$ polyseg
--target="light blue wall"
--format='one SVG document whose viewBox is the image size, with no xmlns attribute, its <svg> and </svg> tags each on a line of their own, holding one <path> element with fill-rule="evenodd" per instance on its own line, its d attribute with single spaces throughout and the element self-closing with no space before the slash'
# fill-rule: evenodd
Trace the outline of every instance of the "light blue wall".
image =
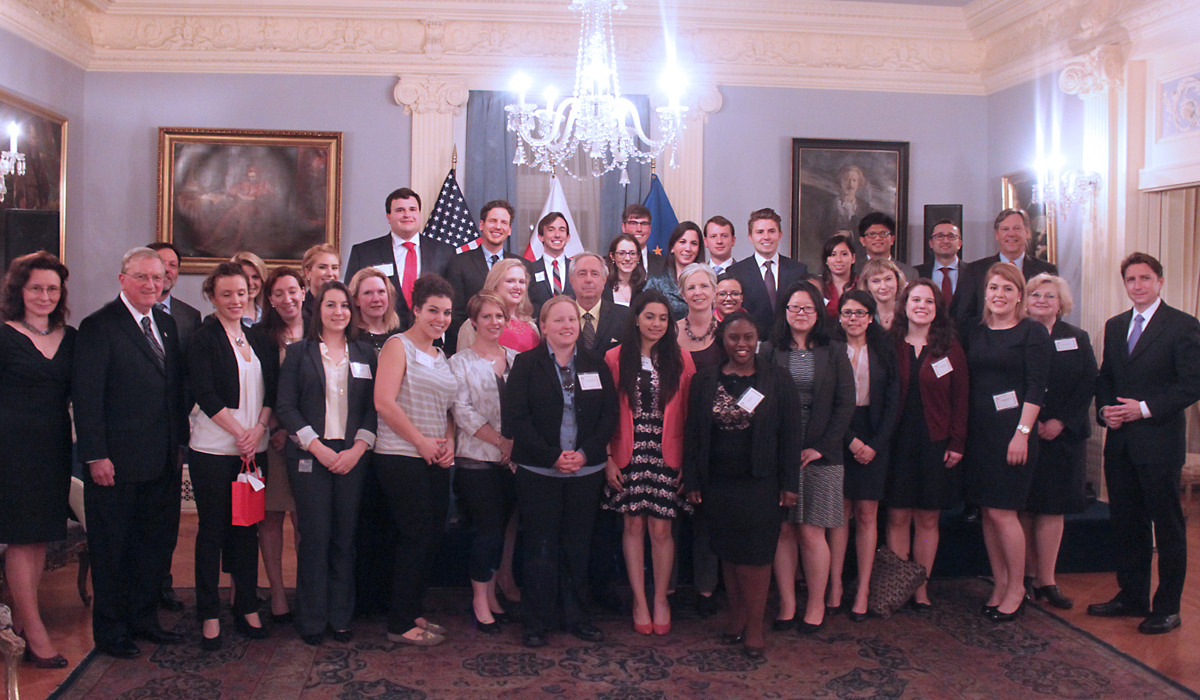
<svg viewBox="0 0 1200 700">
<path fill-rule="evenodd" d="M 786 246 L 791 227 L 792 137 L 901 141 L 910 141 L 909 216 L 910 260 L 923 261 L 921 243 L 924 204 L 964 204 L 964 231 L 969 246 L 979 251 L 985 226 L 990 227 L 992 205 L 987 194 L 987 100 L 983 97 L 844 91 L 721 87 L 725 106 L 709 118 L 705 133 L 704 217 L 721 214 L 736 222 L 738 237 L 735 258 L 753 253 L 744 231 L 748 213 L 757 208 L 773 207 L 782 215 Z"/>
</svg>

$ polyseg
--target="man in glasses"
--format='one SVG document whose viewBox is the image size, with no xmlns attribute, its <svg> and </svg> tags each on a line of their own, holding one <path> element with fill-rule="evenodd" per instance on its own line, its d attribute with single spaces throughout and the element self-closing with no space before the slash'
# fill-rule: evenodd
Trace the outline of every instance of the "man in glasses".
<svg viewBox="0 0 1200 700">
<path fill-rule="evenodd" d="M 890 216 L 881 212 L 871 212 L 863 217 L 858 223 L 858 231 L 860 242 L 866 254 L 865 256 L 860 255 L 855 266 L 855 276 L 859 273 L 867 260 L 876 259 L 890 260 L 896 264 L 905 276 L 906 280 L 910 281 L 915 278 L 916 271 L 911 265 L 892 259 L 892 248 L 895 241 L 896 221 Z"/>
<path fill-rule="evenodd" d="M 935 285 L 941 290 L 952 316 L 956 314 L 959 298 L 958 289 L 961 261 L 959 257 L 962 241 L 959 228 L 950 219 L 942 219 L 934 225 L 928 245 L 934 254 L 933 261 L 921 263 L 915 267 L 919 277 L 932 279 Z"/>
<path fill-rule="evenodd" d="M 627 206 L 622 214 L 622 232 L 632 235 L 639 243 L 642 249 L 642 263 L 648 278 L 664 270 L 666 265 L 665 258 L 659 253 L 648 250 L 647 245 L 648 239 L 651 233 L 651 213 L 649 209 L 641 204 L 634 203 Z"/>
</svg>

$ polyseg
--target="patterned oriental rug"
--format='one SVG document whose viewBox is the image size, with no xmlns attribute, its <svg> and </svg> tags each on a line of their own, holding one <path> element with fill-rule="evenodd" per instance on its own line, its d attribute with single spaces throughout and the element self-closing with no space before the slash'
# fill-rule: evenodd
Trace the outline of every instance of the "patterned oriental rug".
<svg viewBox="0 0 1200 700">
<path fill-rule="evenodd" d="M 628 619 L 609 616 L 596 620 L 607 636 L 605 643 L 585 643 L 565 634 L 552 634 L 550 646 L 528 650 L 520 644 L 519 625 L 510 625 L 499 636 L 485 636 L 470 627 L 469 590 L 441 589 L 431 592 L 428 617 L 450 629 L 450 639 L 440 647 L 423 649 L 387 642 L 383 620 L 357 621 L 352 643 L 308 647 L 292 629 L 277 629 L 268 640 L 250 642 L 235 634 L 226 618 L 225 648 L 211 655 L 198 649 L 199 625 L 188 613 L 164 616 L 164 623 L 189 638 L 190 643 L 154 648 L 144 643 L 140 660 L 120 661 L 93 653 L 51 697 L 75 700 L 283 700 L 499 700 L 508 698 L 626 700 L 793 698 L 837 698 L 858 700 L 1016 698 L 1121 700 L 1200 697 L 1034 605 L 1015 623 L 992 624 L 977 613 L 989 584 L 973 579 L 933 582 L 934 611 L 926 616 L 903 610 L 890 618 L 851 623 L 843 614 L 828 619 L 823 630 L 812 636 L 768 632 L 767 660 L 756 662 L 717 641 L 723 614 L 704 621 L 685 611 L 676 612 L 672 634 L 663 638 L 635 635 Z"/>
</svg>

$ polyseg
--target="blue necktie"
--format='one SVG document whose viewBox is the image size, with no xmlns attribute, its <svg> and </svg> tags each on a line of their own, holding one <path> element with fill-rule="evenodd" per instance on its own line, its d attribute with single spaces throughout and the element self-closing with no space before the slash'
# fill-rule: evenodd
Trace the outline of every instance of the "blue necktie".
<svg viewBox="0 0 1200 700">
<path fill-rule="evenodd" d="M 1135 347 L 1142 333 L 1144 320 L 1142 314 L 1137 314 L 1134 318 L 1133 326 L 1128 339 L 1128 352 L 1131 354 Z"/>
</svg>

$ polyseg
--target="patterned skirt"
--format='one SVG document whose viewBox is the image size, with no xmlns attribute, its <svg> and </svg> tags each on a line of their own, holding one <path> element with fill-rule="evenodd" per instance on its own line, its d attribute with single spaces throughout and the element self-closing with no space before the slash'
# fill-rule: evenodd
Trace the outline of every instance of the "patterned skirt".
<svg viewBox="0 0 1200 700">
<path fill-rule="evenodd" d="M 651 413 L 639 413 L 634 416 L 634 441 L 631 461 L 622 471 L 624 488 L 619 493 L 606 484 L 603 508 L 631 515 L 646 515 L 662 519 L 674 519 L 682 512 L 692 512 L 692 507 L 677 493 L 679 472 L 665 464 L 662 454 L 662 441 L 663 423 L 661 414 L 657 412 Z"/>
</svg>

